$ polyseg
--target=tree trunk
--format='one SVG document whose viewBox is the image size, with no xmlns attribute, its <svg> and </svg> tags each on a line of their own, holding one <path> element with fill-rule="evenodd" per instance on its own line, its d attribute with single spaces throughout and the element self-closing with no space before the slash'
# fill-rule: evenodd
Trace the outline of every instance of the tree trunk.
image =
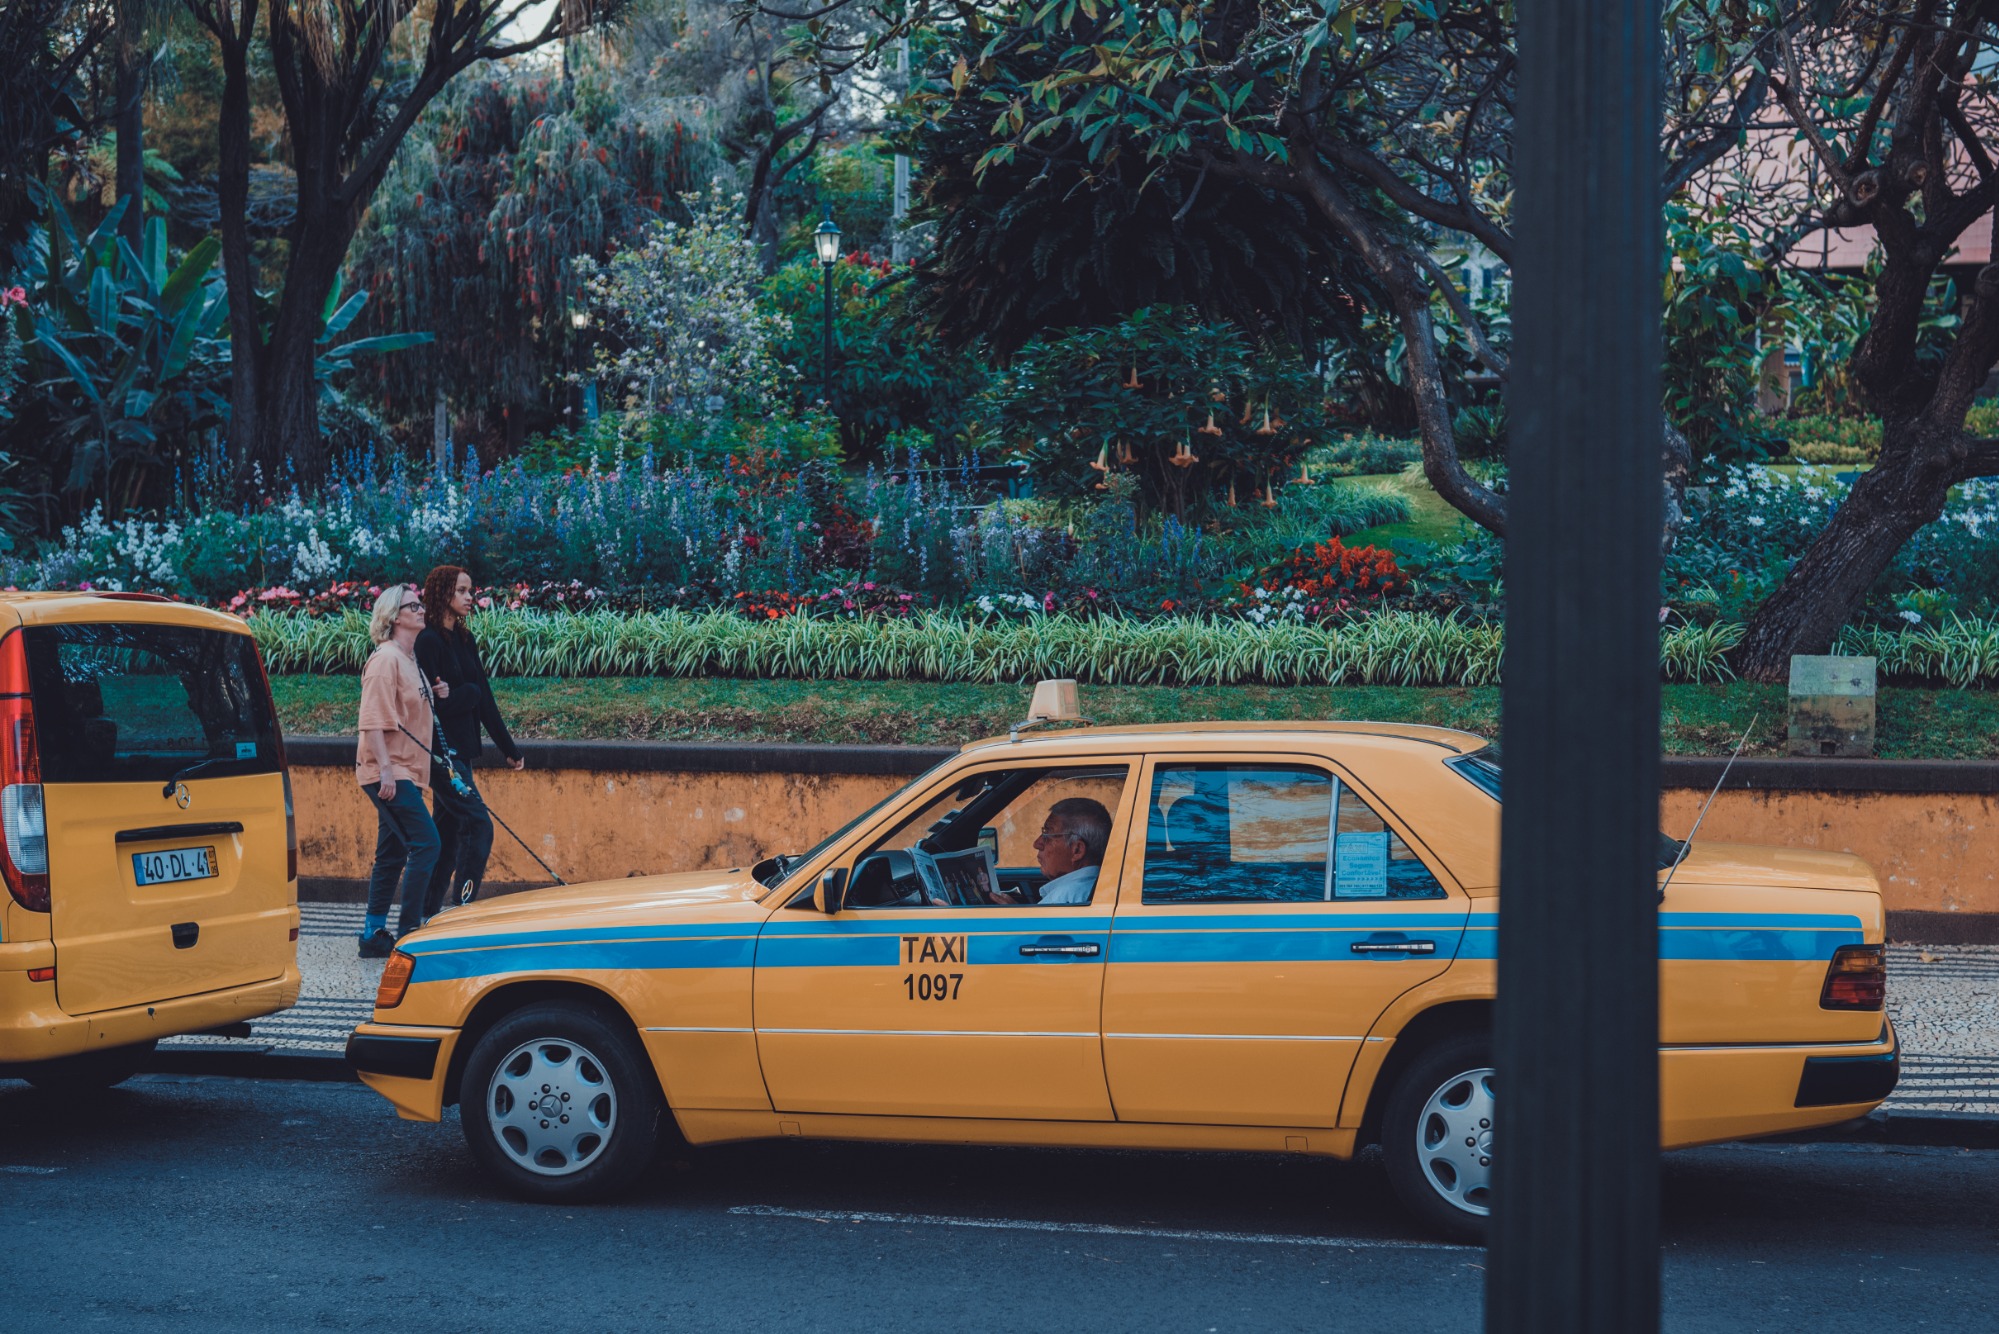
<svg viewBox="0 0 1999 1334">
<path fill-rule="evenodd" d="M 246 47 L 257 17 L 254 5 L 247 5 L 242 35 L 217 33 L 225 76 L 218 116 L 218 162 L 217 185 L 222 266 L 229 298 L 231 393 L 227 434 L 230 466 L 239 490 L 247 490 L 260 455 L 255 436 L 261 414 L 260 369 L 264 359 L 255 299 L 255 273 L 246 213 L 250 159 L 250 97 Z"/>
<path fill-rule="evenodd" d="M 232 439 L 240 442 L 242 466 L 259 465 L 266 485 L 316 488 L 325 480 L 328 462 L 317 414 L 319 391 L 315 364 L 324 311 L 358 222 L 358 210 L 343 210 L 313 198 L 302 180 L 298 219 L 291 230 L 291 245 L 282 281 L 281 299 L 259 352 L 252 410 L 244 414 L 240 400 L 232 404 Z M 248 417 L 238 434 L 237 415 Z"/>
<path fill-rule="evenodd" d="M 1737 655 L 1737 669 L 1745 679 L 1768 682 L 1786 681 L 1792 655 L 1830 653 L 1841 628 L 1908 539 L 1940 516 L 1953 480 L 1949 456 L 1952 443 L 1910 424 L 1885 441 L 1880 463 L 1859 477 L 1845 501 L 1791 569 L 1777 591 L 1757 611 Z"/>
<path fill-rule="evenodd" d="M 137 33 L 120 33 L 116 51 L 114 127 L 116 159 L 115 170 L 115 191 L 118 198 L 128 202 L 118 230 L 137 254 L 142 247 L 144 208 L 143 155 L 143 99 L 148 63 L 147 55 L 139 46 Z M 129 16 L 120 21 L 130 22 Z"/>
<path fill-rule="evenodd" d="M 1442 364 L 1437 351 L 1428 284 L 1407 253 L 1369 220 L 1318 158 L 1316 145 L 1308 133 L 1294 133 L 1290 138 L 1299 189 L 1320 214 L 1350 244 L 1387 295 L 1404 338 L 1404 379 L 1417 419 L 1425 477 L 1438 494 L 1460 512 L 1498 536 L 1505 537 L 1505 500 L 1467 473 L 1458 454 Z"/>
</svg>

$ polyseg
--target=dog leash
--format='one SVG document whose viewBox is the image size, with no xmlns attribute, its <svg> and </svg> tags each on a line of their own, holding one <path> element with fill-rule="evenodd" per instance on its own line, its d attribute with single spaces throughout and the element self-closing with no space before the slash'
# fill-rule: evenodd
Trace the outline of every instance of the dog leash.
<svg viewBox="0 0 1999 1334">
<path fill-rule="evenodd" d="M 396 726 L 435 762 L 445 767 L 454 790 L 462 795 L 470 795 L 473 790 L 468 780 L 460 776 L 457 766 L 463 763 L 469 773 L 470 766 L 456 755 L 447 742 L 438 738 L 448 758 L 442 758 L 399 721 Z M 553 870 L 516 831 L 512 829 L 481 795 L 481 803 L 489 816 L 517 842 L 557 884 L 565 886 L 569 883 Z"/>
</svg>

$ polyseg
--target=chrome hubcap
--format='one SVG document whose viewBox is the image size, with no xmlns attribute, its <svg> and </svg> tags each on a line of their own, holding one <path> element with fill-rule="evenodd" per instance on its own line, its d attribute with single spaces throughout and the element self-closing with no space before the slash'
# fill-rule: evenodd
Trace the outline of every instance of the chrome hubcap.
<svg viewBox="0 0 1999 1334">
<path fill-rule="evenodd" d="M 1493 1069 L 1483 1068 L 1457 1074 L 1441 1084 L 1424 1105 L 1417 1128 L 1417 1156 L 1424 1175 L 1431 1188 L 1452 1205 L 1473 1215 L 1489 1215 L 1493 1120 Z"/>
<path fill-rule="evenodd" d="M 543 1176 L 565 1176 L 585 1168 L 601 1154 L 616 1124 L 616 1094 L 602 1063 L 587 1049 L 563 1039 L 537 1039 L 517 1046 L 498 1066 L 488 1086 L 485 1108 L 490 1127 L 503 1150 L 522 1167 Z"/>
</svg>

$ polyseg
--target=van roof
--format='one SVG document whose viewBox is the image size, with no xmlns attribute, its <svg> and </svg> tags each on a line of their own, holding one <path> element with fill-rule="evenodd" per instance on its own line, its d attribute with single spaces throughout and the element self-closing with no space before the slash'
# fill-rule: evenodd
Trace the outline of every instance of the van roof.
<svg viewBox="0 0 1999 1334">
<path fill-rule="evenodd" d="M 247 622 L 232 614 L 148 594 L 105 593 L 86 591 L 59 591 L 49 592 L 0 590 L 0 611 L 11 612 L 19 624 L 45 624 L 119 621 L 184 625 L 248 634 Z"/>
</svg>

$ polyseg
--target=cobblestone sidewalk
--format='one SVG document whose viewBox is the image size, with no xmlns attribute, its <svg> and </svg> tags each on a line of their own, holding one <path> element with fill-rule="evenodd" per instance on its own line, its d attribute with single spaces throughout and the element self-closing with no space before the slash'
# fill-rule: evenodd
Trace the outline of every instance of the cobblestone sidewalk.
<svg viewBox="0 0 1999 1334">
<path fill-rule="evenodd" d="M 1904 1046 L 1901 1081 L 1886 1110 L 1897 1113 L 1999 1116 L 1999 946 L 1896 946 L 1890 946 L 1889 1008 Z M 383 962 L 356 958 L 356 945 L 363 909 L 359 904 L 303 903 L 299 955 L 304 981 L 301 1001 L 293 1009 L 255 1022 L 251 1038 L 186 1037 L 167 1040 L 163 1051 L 222 1050 L 293 1056 L 340 1056 L 351 1028 L 369 1017 Z"/>
</svg>

